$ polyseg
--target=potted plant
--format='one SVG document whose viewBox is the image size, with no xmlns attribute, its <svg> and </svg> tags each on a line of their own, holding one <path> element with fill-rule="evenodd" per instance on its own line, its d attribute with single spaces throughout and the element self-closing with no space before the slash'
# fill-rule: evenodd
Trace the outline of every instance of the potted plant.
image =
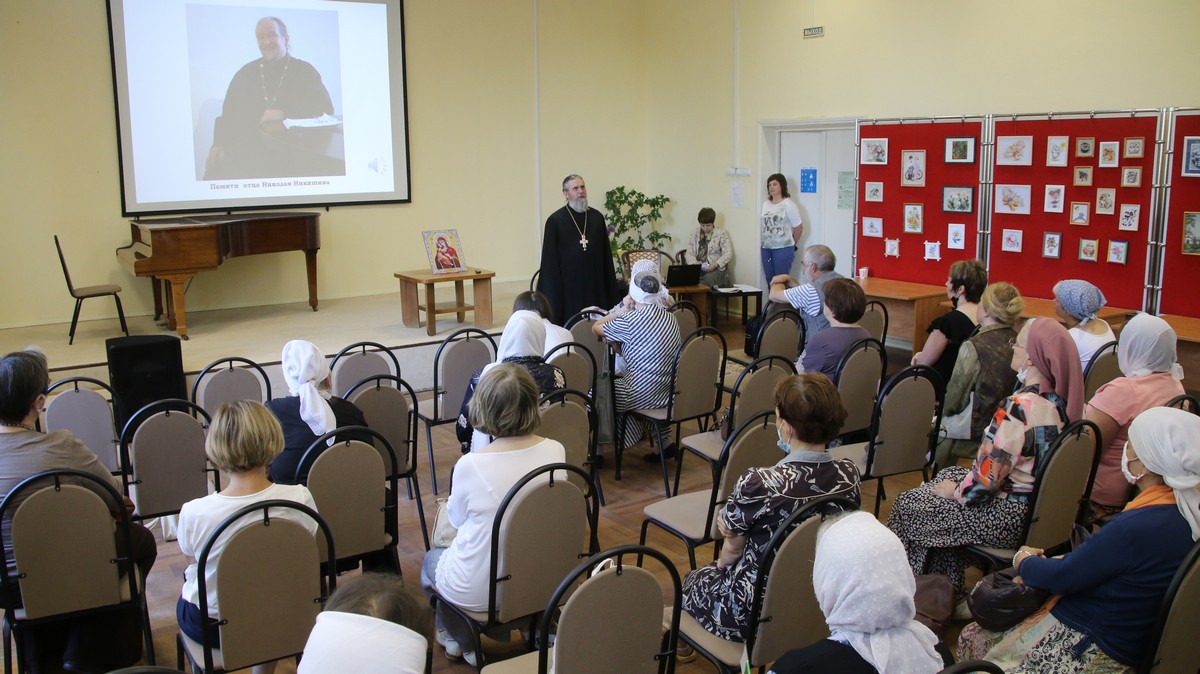
<svg viewBox="0 0 1200 674">
<path fill-rule="evenodd" d="M 605 215 L 614 264 L 618 275 L 623 275 L 620 257 L 625 250 L 646 249 L 659 249 L 662 242 L 672 240 L 670 235 L 655 229 L 655 222 L 662 218 L 662 208 L 671 201 L 664 195 L 649 197 L 639 191 L 618 186 L 605 193 Z"/>
</svg>

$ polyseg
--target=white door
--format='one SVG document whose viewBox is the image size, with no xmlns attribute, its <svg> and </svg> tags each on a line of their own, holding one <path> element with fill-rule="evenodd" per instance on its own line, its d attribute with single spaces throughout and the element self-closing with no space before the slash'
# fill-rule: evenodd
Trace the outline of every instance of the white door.
<svg viewBox="0 0 1200 674">
<path fill-rule="evenodd" d="M 854 129 L 798 131 L 787 130 L 779 132 L 779 148 L 780 170 L 788 179 L 789 191 L 799 208 L 804 224 L 804 232 L 793 268 L 793 277 L 801 261 L 804 248 L 809 245 L 824 244 L 832 249 L 837 259 L 836 270 L 847 277 L 852 276 L 853 226 Z M 839 174 L 849 181 L 850 190 L 843 208 L 838 205 Z M 815 176 L 815 192 L 805 192 L 802 177 Z"/>
</svg>

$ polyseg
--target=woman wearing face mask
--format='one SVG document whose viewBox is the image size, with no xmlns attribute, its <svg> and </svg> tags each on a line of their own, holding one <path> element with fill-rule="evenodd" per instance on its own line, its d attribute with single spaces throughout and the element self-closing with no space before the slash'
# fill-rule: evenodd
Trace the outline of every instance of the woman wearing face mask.
<svg viewBox="0 0 1200 674">
<path fill-rule="evenodd" d="M 1130 320 L 1122 330 L 1118 348 L 1118 365 L 1124 375 L 1102 386 L 1088 403 L 1084 417 L 1096 423 L 1107 446 L 1103 449 L 1091 495 L 1093 519 L 1100 520 L 1121 512 L 1130 497 L 1130 488 L 1119 471 L 1121 452 L 1127 438 L 1130 422 L 1145 410 L 1164 403 L 1185 392 L 1181 382 L 1184 373 L 1176 360 L 1176 333 L 1162 318 L 1143 313 Z"/>
<path fill-rule="evenodd" d="M 1074 343 L 1063 326 L 1049 318 L 1028 320 L 1015 339 L 1011 365 L 1023 387 L 1003 400 L 986 429 L 972 469 L 953 466 L 940 470 L 934 480 L 900 494 L 895 500 L 887 525 L 904 542 L 914 574 L 943 573 L 950 577 L 960 597 L 965 597 L 964 576 L 966 557 L 957 548 L 970 544 L 1009 548 L 1019 545 L 1027 508 L 1038 465 L 1066 422 L 1082 417 L 1084 383 Z"/>
<path fill-rule="evenodd" d="M 1012 560 L 1024 583 L 1062 597 L 1049 609 L 1044 608 L 1002 634 L 989 632 L 972 623 L 962 629 L 959 645 L 963 659 L 985 658 L 1009 672 L 1131 672 L 1143 661 L 1147 644 L 1166 591 L 1179 565 L 1200 535 L 1200 449 L 1200 417 L 1179 409 L 1156 407 L 1142 413 L 1130 424 L 1128 443 L 1124 443 L 1120 468 L 1125 480 L 1141 493 L 1079 548 L 1061 558 L 1045 559 L 1042 550 L 1022 546 Z"/>
<path fill-rule="evenodd" d="M 700 210 L 698 216 L 699 227 L 691 235 L 685 254 L 687 264 L 701 264 L 701 276 L 699 282 L 704 285 L 713 286 L 727 286 L 731 284 L 726 268 L 732 256 L 732 245 L 728 233 L 724 230 L 715 228 L 715 212 L 712 208 L 706 207 Z"/>
<path fill-rule="evenodd" d="M 916 353 L 911 360 L 912 364 L 923 364 L 932 367 L 941 377 L 943 385 L 950 380 L 961 344 L 971 336 L 976 328 L 978 304 L 987 285 L 987 273 L 981 261 L 972 259 L 952 263 L 946 284 L 947 295 L 955 306 L 954 310 L 932 321 L 927 329 L 928 337 L 922 351 Z"/>
<path fill-rule="evenodd" d="M 724 639 L 740 642 L 746 641 L 759 561 L 776 528 L 794 512 L 811 500 L 826 495 L 840 495 L 858 503 L 860 499 L 859 472 L 849 459 L 835 460 L 825 448 L 839 433 L 846 414 L 836 388 L 823 373 L 805 373 L 780 380 L 774 391 L 776 423 L 780 449 L 785 453 L 775 466 L 749 469 L 738 480 L 716 522 L 724 541 L 718 561 L 688 574 L 683 586 L 682 609 L 694 617 L 708 631 Z"/>
</svg>

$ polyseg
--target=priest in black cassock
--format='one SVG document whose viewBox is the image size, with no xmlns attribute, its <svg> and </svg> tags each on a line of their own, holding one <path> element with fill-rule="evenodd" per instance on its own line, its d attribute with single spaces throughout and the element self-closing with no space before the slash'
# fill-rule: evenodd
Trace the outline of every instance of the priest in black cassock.
<svg viewBox="0 0 1200 674">
<path fill-rule="evenodd" d="M 548 298 L 553 314 L 552 322 L 561 325 L 581 309 L 591 306 L 597 306 L 607 309 L 622 299 L 623 292 L 616 278 L 606 225 L 602 213 L 588 207 L 585 182 L 579 175 L 571 174 L 564 179 L 562 188 L 567 204 L 547 217 L 544 233 L 538 290 Z"/>
</svg>

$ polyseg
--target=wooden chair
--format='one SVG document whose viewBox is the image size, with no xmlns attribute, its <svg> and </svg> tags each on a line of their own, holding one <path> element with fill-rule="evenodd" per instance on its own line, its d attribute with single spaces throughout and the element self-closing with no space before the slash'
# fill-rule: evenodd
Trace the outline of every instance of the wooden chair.
<svg viewBox="0 0 1200 674">
<path fill-rule="evenodd" d="M 877 396 L 887 370 L 887 354 L 882 342 L 874 338 L 866 338 L 854 342 L 843 356 L 838 366 L 836 383 L 841 400 L 847 414 L 840 436 L 844 442 L 849 442 L 869 429 Z"/>
<path fill-rule="evenodd" d="M 177 514 L 186 502 L 209 494 L 209 472 L 214 491 L 220 491 L 220 473 L 209 465 L 204 447 L 206 432 L 211 419 L 207 412 L 193 403 L 180 399 L 167 399 L 147 405 L 135 413 L 126 424 L 120 436 L 121 471 L 124 491 L 136 505 L 137 518 L 144 519 L 165 515 Z"/>
<path fill-rule="evenodd" d="M 435 607 L 441 603 L 459 616 L 474 632 L 473 645 L 462 644 L 464 651 L 475 651 L 479 668 L 487 663 L 479 637 L 484 630 L 534 616 L 542 612 L 563 578 L 575 567 L 584 550 L 591 554 L 596 553 L 598 504 L 594 492 L 589 499 L 570 479 L 564 479 L 564 471 L 576 473 L 587 480 L 586 472 L 565 462 L 543 466 L 527 474 L 510 489 L 501 502 L 493 521 L 490 548 L 488 608 L 485 612 L 467 611 L 446 600 L 434 589 L 431 602 Z"/>
<path fill-rule="evenodd" d="M 666 494 L 669 498 L 672 493 L 662 441 L 662 434 L 656 431 L 664 427 L 673 427 L 676 445 L 680 440 L 680 427 L 683 422 L 713 416 L 720 408 L 723 387 L 726 353 L 725 339 L 716 329 L 705 326 L 690 333 L 677 350 L 671 373 L 671 394 L 667 407 L 630 410 L 618 425 L 615 476 L 619 480 L 623 452 L 620 441 L 623 436 L 623 424 L 636 420 L 647 422 L 656 429 L 654 436 L 659 455 Z"/>
<path fill-rule="evenodd" d="M 624 251 L 621 255 L 621 260 L 625 279 L 631 282 L 632 267 L 635 263 L 641 260 L 649 260 L 653 262 L 657 265 L 659 274 L 665 278 L 665 269 L 673 263 L 672 257 L 667 253 L 663 251 L 655 249 L 634 249 Z"/>
<path fill-rule="evenodd" d="M 1060 433 L 1037 467 L 1034 485 L 1023 526 L 1022 544 L 1048 550 L 1069 541 L 1072 529 L 1082 508 L 1087 508 L 1101 453 L 1100 431 L 1092 421 L 1078 420 L 1067 425 Z M 992 571 L 1009 566 L 1018 549 L 1007 549 L 978 545 L 967 545 L 964 549 L 984 561 L 988 570 Z"/>
<path fill-rule="evenodd" d="M 58 237 L 55 234 L 54 239 L 63 274 L 70 293 L 75 300 L 75 305 L 69 333 L 69 345 L 73 343 L 81 307 L 83 300 L 97 297 L 112 296 L 115 302 L 122 331 L 126 336 L 130 336 L 128 330 L 119 293 L 122 289 L 120 285 L 111 284 L 91 286 L 76 288 L 73 284 L 61 245 Z"/>
<path fill-rule="evenodd" d="M 1086 401 L 1090 401 L 1100 387 L 1116 378 L 1124 376 L 1119 367 L 1117 351 L 1118 342 L 1114 340 L 1105 344 L 1095 352 L 1084 371 Z"/>
<path fill-rule="evenodd" d="M 349 389 L 365 379 L 378 375 L 386 375 L 401 376 L 398 359 L 391 350 L 379 343 L 367 341 L 362 341 L 348 345 L 336 354 L 330 363 L 332 389 L 344 398 Z M 374 351 L 367 351 L 368 347 Z"/>
<path fill-rule="evenodd" d="M 46 390 L 50 400 L 45 412 L 44 422 L 47 433 L 62 429 L 69 430 L 97 455 L 106 468 L 115 474 L 120 470 L 119 451 L 119 440 L 115 423 L 121 412 L 121 405 L 119 397 L 111 386 L 99 380 L 87 377 L 71 377 L 54 383 Z M 81 383 L 106 391 L 108 399 L 92 388 L 81 388 Z M 67 385 L 72 388 L 62 391 Z"/>
<path fill-rule="evenodd" d="M 185 656 L 194 669 L 201 669 L 205 674 L 237 670 L 301 654 L 325 598 L 321 593 L 323 585 L 331 592 L 336 589 L 335 565 L 330 565 L 323 575 L 318 538 L 323 538 L 330 557 L 336 557 L 332 532 L 320 515 L 303 504 L 282 500 L 266 500 L 242 508 L 222 521 L 205 543 L 197 559 L 199 614 L 208 616 L 209 559 L 218 541 L 223 542 L 218 565 L 213 577 L 219 602 L 218 617 L 219 649 L 210 644 L 208 629 L 203 630 L 200 643 L 179 632 L 176 637 L 178 670 L 184 670 Z M 297 511 L 317 523 L 316 539 L 304 525 L 279 515 L 286 510 Z"/>
<path fill-rule="evenodd" d="M 738 480 L 747 469 L 774 465 L 779 459 L 774 411 L 758 412 L 746 420 L 725 442 L 714 468 L 714 479 L 711 489 L 674 496 L 646 506 L 643 510 L 645 517 L 642 523 L 639 544 L 646 544 L 649 525 L 653 524 L 683 541 L 687 547 L 691 568 L 696 569 L 695 547 L 720 539 L 715 521 Z M 720 548 L 714 545 L 714 560 Z"/>
<path fill-rule="evenodd" d="M 192 402 L 203 408 L 211 415 L 224 403 L 240 400 L 249 400 L 264 402 L 271 399 L 271 387 L 269 377 L 260 365 L 248 359 L 239 357 L 229 357 L 216 360 L 205 367 L 195 378 L 191 394 Z M 239 363 L 245 367 L 234 367 Z"/>
<path fill-rule="evenodd" d="M 928 468 L 931 464 L 940 424 L 944 395 L 939 376 L 933 369 L 923 365 L 915 365 L 898 372 L 885 383 L 873 409 L 869 441 L 839 446 L 829 450 L 837 458 L 850 458 L 858 466 L 862 481 L 873 479 L 878 481 L 875 509 L 876 517 L 884 494 L 883 479 L 889 476 L 920 470 L 925 481 L 929 479 Z"/>
<path fill-rule="evenodd" d="M 867 303 L 864 315 L 858 322 L 860 326 L 867 330 L 871 337 L 885 345 L 889 326 L 889 315 L 887 307 L 881 302 L 873 300 Z"/>
<path fill-rule="evenodd" d="M 1192 547 L 1176 573 L 1166 593 L 1146 650 L 1146 657 L 1137 670 L 1138 674 L 1185 672 L 1195 671 L 1196 665 L 1196 646 L 1195 627 L 1200 622 L 1200 544 L 1196 543 Z"/>
<path fill-rule="evenodd" d="M 3 633 L 5 674 L 12 674 L 10 629 L 15 633 L 20 671 L 28 672 L 37 655 L 24 653 L 24 628 L 86 615 L 136 607 L 140 610 L 147 663 L 156 663 L 142 575 L 131 554 L 129 513 L 121 506 L 121 496 L 110 484 L 85 471 L 65 470 L 44 471 L 19 482 L 0 503 L 0 518 L 7 523 L 0 548 L 0 587 L 6 596 L 19 596 L 21 601 L 5 605 Z M 114 528 L 114 512 L 118 513 Z"/>
<path fill-rule="evenodd" d="M 605 674 L 612 672 L 651 674 L 674 671 L 680 609 L 681 583 L 673 564 L 659 551 L 643 546 L 626 545 L 601 552 L 582 562 L 561 581 L 543 612 L 539 625 L 539 650 L 490 665 L 483 669 L 485 674 L 513 674 L 563 672 L 582 674 Z M 667 598 L 653 572 L 641 567 L 646 556 L 654 558 L 666 571 L 672 596 Z M 550 646 L 551 632 L 556 628 L 556 644 Z M 635 554 L 637 558 L 636 566 L 628 559 Z M 601 568 L 603 562 L 611 562 L 611 567 Z M 659 636 L 666 625 L 666 633 Z"/>
<path fill-rule="evenodd" d="M 754 588 L 748 639 L 744 644 L 723 639 L 706 631 L 695 618 L 684 612 L 680 618 L 680 637 L 724 674 L 737 674 L 742 671 L 743 656 L 752 668 L 762 668 L 791 649 L 805 646 L 829 636 L 829 630 L 810 581 L 815 557 L 818 527 L 825 516 L 848 510 L 857 510 L 859 505 L 844 497 L 824 496 L 808 502 L 790 515 L 773 534 L 763 554 Z"/>
<path fill-rule="evenodd" d="M 433 397 L 419 401 L 415 409 L 417 419 L 425 425 L 432 488 L 436 496 L 438 490 L 432 433 L 432 427 L 456 422 L 471 379 L 475 372 L 494 360 L 496 352 L 495 341 L 485 332 L 475 328 L 462 328 L 448 335 L 436 351 L 433 363 Z"/>
</svg>

